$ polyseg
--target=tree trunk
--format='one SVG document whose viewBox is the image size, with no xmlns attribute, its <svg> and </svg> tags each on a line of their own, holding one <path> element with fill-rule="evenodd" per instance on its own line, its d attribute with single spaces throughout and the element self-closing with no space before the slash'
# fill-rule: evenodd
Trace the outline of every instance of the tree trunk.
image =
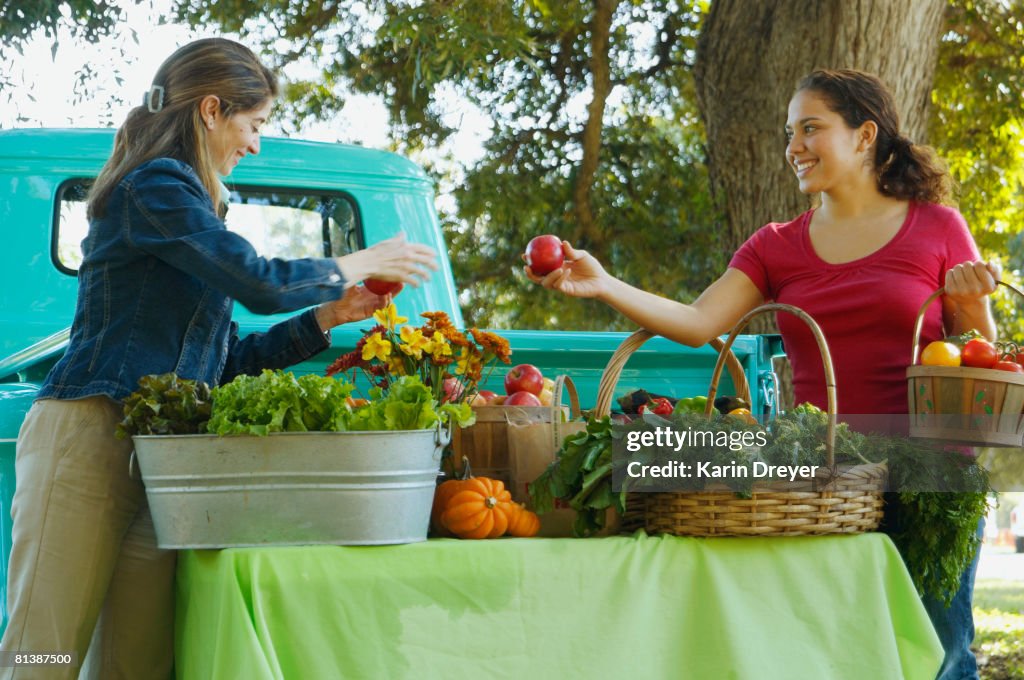
<svg viewBox="0 0 1024 680">
<path fill-rule="evenodd" d="M 734 252 L 755 230 L 767 222 L 790 220 L 809 207 L 808 198 L 800 194 L 792 171 L 784 159 L 786 110 L 799 79 L 815 68 L 856 68 L 877 74 L 892 90 L 905 134 L 915 142 L 925 143 L 930 92 L 932 88 L 945 2 L 936 0 L 713 0 L 698 46 L 695 74 L 698 103 L 706 128 L 708 165 L 713 194 L 724 214 L 724 247 Z M 768 332 L 774 329 L 774 320 L 763 316 L 752 323 L 747 332 Z M 783 402 L 791 402 L 790 381 L 784 378 Z"/>
<path fill-rule="evenodd" d="M 582 155 L 573 190 L 573 201 L 577 227 L 573 242 L 592 249 L 601 241 L 591 205 L 591 191 L 599 163 L 604 113 L 608 96 L 611 90 L 611 81 L 609 57 L 611 26 L 618 0 L 594 0 L 594 12 L 590 27 L 590 69 L 593 81 L 593 97 L 588 107 L 588 114 L 581 140 Z"/>
</svg>

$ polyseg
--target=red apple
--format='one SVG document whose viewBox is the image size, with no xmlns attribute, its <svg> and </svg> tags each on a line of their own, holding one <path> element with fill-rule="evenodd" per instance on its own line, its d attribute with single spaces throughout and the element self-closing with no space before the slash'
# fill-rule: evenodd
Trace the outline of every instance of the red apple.
<svg viewBox="0 0 1024 680">
<path fill-rule="evenodd" d="M 492 400 L 498 396 L 495 392 L 488 390 L 481 390 L 470 400 L 470 405 L 474 407 L 481 406 L 491 405 Z"/>
<path fill-rule="evenodd" d="M 458 402 L 462 398 L 464 391 L 464 386 L 457 378 L 449 377 L 444 379 L 442 384 L 445 397 L 445 402 Z"/>
<path fill-rule="evenodd" d="M 400 282 L 385 281 L 380 279 L 369 278 L 363 281 L 364 288 L 377 295 L 397 295 L 403 289 L 404 284 Z"/>
<path fill-rule="evenodd" d="M 538 276 L 543 276 L 563 266 L 564 258 L 561 240 L 555 235 L 544 235 L 533 238 L 528 244 L 525 251 L 526 262 L 534 274 Z"/>
<path fill-rule="evenodd" d="M 525 391 L 517 391 L 508 396 L 504 401 L 504 405 L 509 406 L 543 406 L 537 396 L 532 393 Z"/>
<path fill-rule="evenodd" d="M 514 367 L 505 376 L 504 383 L 506 394 L 511 395 L 516 392 L 521 391 L 525 391 L 535 395 L 539 395 L 544 386 L 542 373 L 536 366 L 528 364 L 522 364 Z"/>
</svg>

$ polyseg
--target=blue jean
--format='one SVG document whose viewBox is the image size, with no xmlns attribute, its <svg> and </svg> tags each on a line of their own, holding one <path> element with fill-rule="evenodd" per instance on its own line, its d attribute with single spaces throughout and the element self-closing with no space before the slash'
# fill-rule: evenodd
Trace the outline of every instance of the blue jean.
<svg viewBox="0 0 1024 680">
<path fill-rule="evenodd" d="M 961 576 L 960 585 L 949 607 L 942 601 L 926 595 L 922 601 L 940 639 L 946 655 L 936 680 L 977 680 L 979 676 L 975 657 L 970 648 L 975 633 L 972 602 L 975 577 L 980 556 L 980 547 L 971 563 Z M 979 520 L 978 531 L 979 538 L 984 534 L 985 518 Z"/>
<path fill-rule="evenodd" d="M 921 599 L 941 642 L 945 655 L 936 680 L 979 680 L 976 658 L 970 648 L 975 632 L 973 618 L 972 595 L 980 554 L 980 547 L 973 560 L 961 576 L 959 587 L 948 608 L 942 600 L 926 595 Z M 882 531 L 895 532 L 902 524 L 902 510 L 897 494 L 886 494 L 885 516 Z M 985 520 L 983 516 L 979 522 L 977 532 L 979 538 L 983 535 Z"/>
</svg>

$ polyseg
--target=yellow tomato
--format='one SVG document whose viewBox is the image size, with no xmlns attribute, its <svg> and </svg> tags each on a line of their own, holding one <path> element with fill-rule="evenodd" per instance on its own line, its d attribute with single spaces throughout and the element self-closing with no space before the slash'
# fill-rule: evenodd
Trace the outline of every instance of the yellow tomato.
<svg viewBox="0 0 1024 680">
<path fill-rule="evenodd" d="M 921 355 L 921 364 L 935 366 L 949 366 L 953 367 L 960 366 L 961 362 L 960 351 L 958 347 L 951 343 L 943 341 L 934 341 L 925 347 Z"/>
</svg>

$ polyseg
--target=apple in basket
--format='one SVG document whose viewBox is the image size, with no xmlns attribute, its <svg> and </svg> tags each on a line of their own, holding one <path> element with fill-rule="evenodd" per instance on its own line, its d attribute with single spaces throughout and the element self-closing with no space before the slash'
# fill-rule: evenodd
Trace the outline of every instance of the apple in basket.
<svg viewBox="0 0 1024 680">
<path fill-rule="evenodd" d="M 480 390 L 473 398 L 469 404 L 474 407 L 481 406 L 490 405 L 494 399 L 498 396 L 495 392 L 488 390 Z"/>
<path fill-rule="evenodd" d="M 536 395 L 526 391 L 517 391 L 507 397 L 504 402 L 504 405 L 509 406 L 543 406 L 540 400 Z"/>
<path fill-rule="evenodd" d="M 554 381 L 545 377 L 543 380 L 543 386 L 541 391 L 537 396 L 543 406 L 550 406 L 553 401 L 553 397 Z"/>
<path fill-rule="evenodd" d="M 511 395 L 517 392 L 522 391 L 528 392 L 534 395 L 539 395 L 543 389 L 544 384 L 543 382 L 544 378 L 541 372 L 536 366 L 529 364 L 521 364 L 512 368 L 505 376 L 504 383 L 506 394 Z"/>
</svg>

